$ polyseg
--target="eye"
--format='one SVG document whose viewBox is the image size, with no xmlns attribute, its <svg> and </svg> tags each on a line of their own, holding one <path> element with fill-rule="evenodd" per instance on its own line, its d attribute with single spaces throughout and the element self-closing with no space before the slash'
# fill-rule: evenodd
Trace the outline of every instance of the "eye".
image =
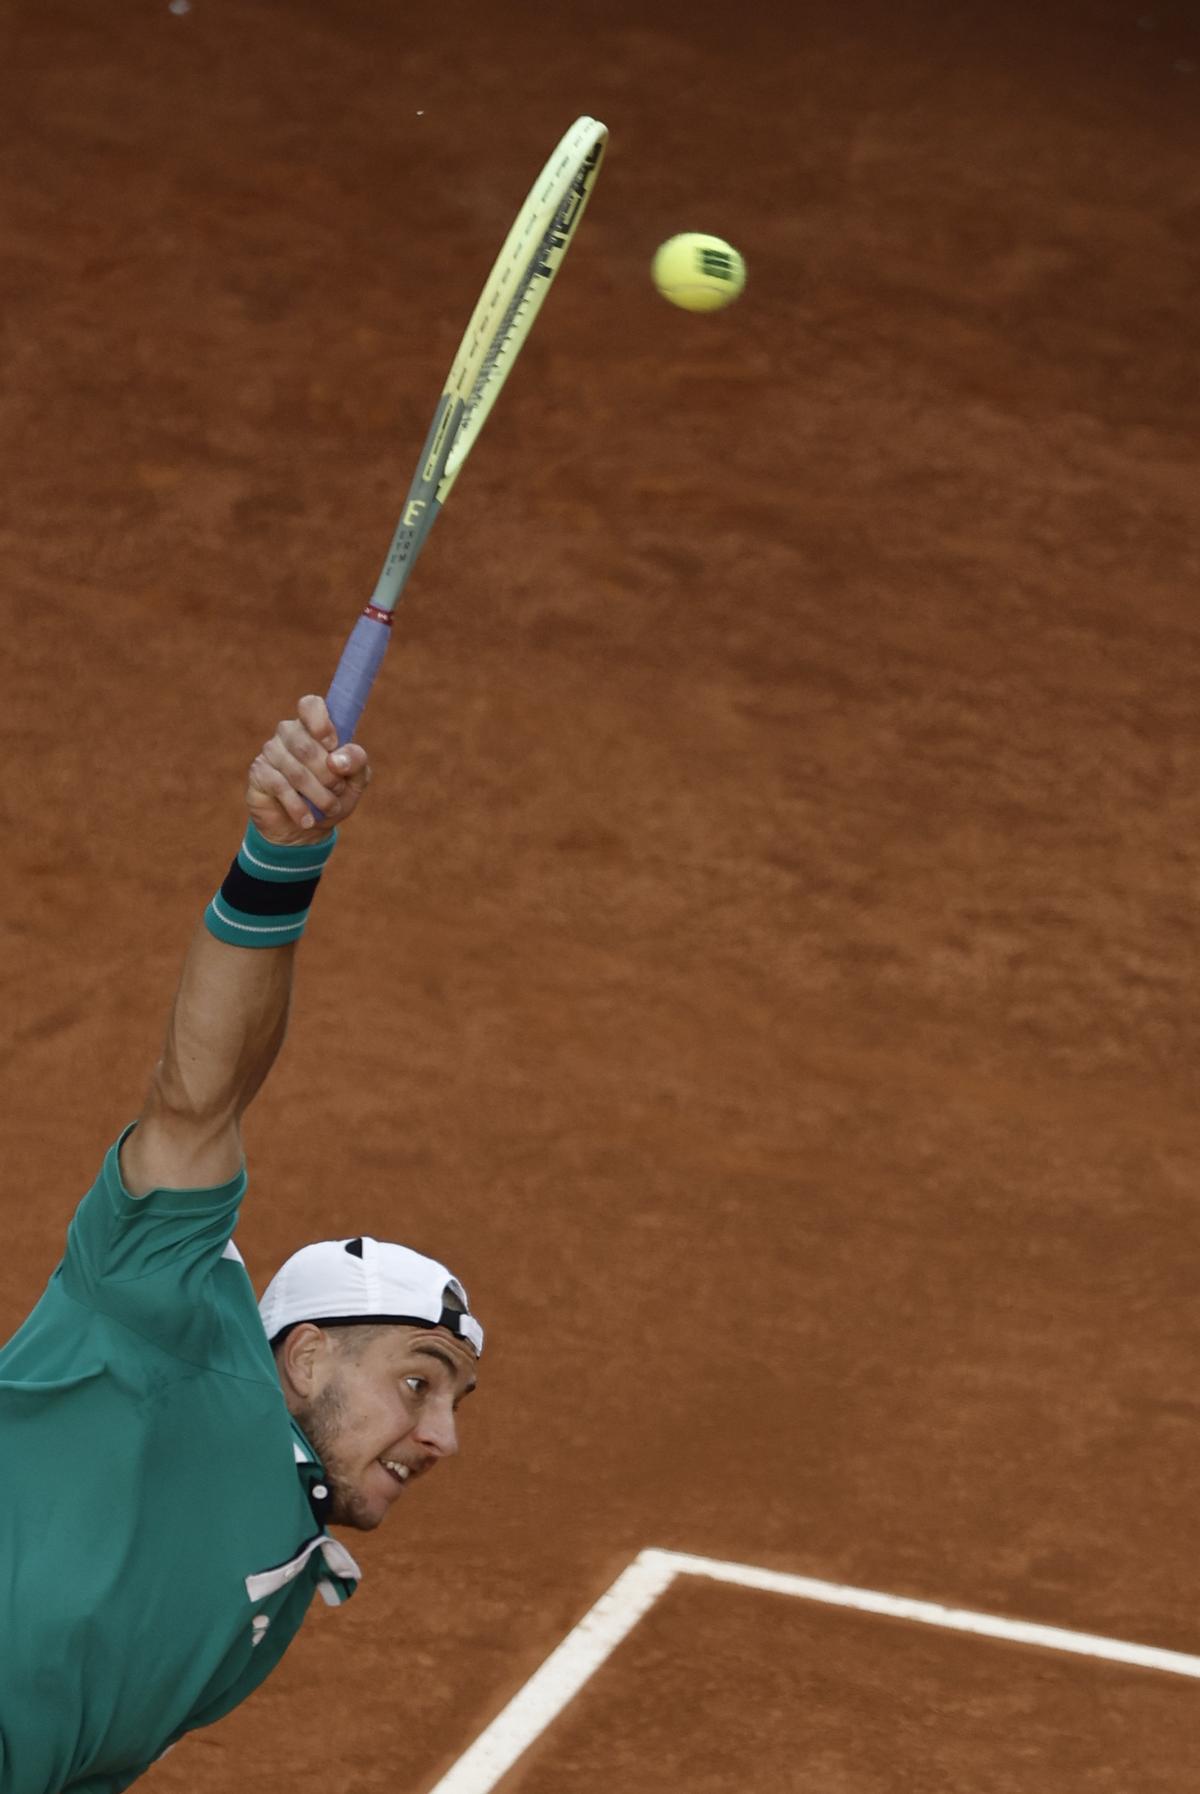
<svg viewBox="0 0 1200 1794">
<path fill-rule="evenodd" d="M 414 1394 L 420 1396 L 427 1392 L 429 1386 L 427 1378 L 417 1375 L 409 1375 L 403 1379 L 405 1386 Z"/>
</svg>

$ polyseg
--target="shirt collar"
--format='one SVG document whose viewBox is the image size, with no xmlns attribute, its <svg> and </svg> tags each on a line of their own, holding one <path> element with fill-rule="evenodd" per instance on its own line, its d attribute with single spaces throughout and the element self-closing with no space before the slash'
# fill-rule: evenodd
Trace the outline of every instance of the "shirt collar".
<svg viewBox="0 0 1200 1794">
<path fill-rule="evenodd" d="M 322 1529 L 327 1524 L 332 1507 L 332 1496 L 323 1466 L 315 1450 L 293 1417 L 289 1416 L 295 1462 L 299 1479 L 315 1521 Z"/>
</svg>

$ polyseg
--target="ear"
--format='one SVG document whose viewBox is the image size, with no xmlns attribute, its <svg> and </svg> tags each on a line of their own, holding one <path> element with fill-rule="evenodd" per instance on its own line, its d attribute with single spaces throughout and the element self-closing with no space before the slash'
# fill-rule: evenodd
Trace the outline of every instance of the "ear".
<svg viewBox="0 0 1200 1794">
<path fill-rule="evenodd" d="M 328 1335 L 314 1323 L 305 1322 L 294 1327 L 284 1340 L 276 1355 L 278 1369 L 285 1395 L 291 1394 L 302 1400 L 308 1400 L 319 1394 L 325 1383 L 330 1355 L 330 1341 Z"/>
</svg>

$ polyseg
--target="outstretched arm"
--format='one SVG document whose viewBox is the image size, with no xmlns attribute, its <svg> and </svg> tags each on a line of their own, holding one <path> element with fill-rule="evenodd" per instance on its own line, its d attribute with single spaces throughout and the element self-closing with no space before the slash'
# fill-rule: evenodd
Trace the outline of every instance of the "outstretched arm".
<svg viewBox="0 0 1200 1794">
<path fill-rule="evenodd" d="M 136 1197 L 156 1188 L 208 1188 L 235 1177 L 242 1161 L 240 1119 L 277 1057 L 286 1029 L 296 944 L 247 947 L 220 939 L 202 922 L 191 940 L 171 1014 L 165 1044 L 137 1125 L 121 1147 L 121 1172 L 127 1189 Z M 251 766 L 246 794 L 251 820 L 265 841 L 275 848 L 308 848 L 323 841 L 352 814 L 371 775 L 364 749 L 353 743 L 340 748 L 322 698 L 302 697 L 296 718 L 281 723 Z"/>
</svg>

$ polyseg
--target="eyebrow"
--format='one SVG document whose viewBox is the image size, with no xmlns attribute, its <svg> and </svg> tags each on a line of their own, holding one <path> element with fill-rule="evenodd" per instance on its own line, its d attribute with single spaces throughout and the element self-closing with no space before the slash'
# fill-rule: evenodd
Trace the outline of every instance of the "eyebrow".
<svg viewBox="0 0 1200 1794">
<path fill-rule="evenodd" d="M 412 1347 L 414 1355 L 425 1355 L 433 1358 L 443 1365 L 450 1373 L 452 1377 L 456 1377 L 459 1368 L 449 1354 L 434 1345 L 418 1344 Z M 471 1393 L 477 1388 L 477 1382 L 473 1379 L 461 1392 L 462 1398 Z"/>
</svg>

